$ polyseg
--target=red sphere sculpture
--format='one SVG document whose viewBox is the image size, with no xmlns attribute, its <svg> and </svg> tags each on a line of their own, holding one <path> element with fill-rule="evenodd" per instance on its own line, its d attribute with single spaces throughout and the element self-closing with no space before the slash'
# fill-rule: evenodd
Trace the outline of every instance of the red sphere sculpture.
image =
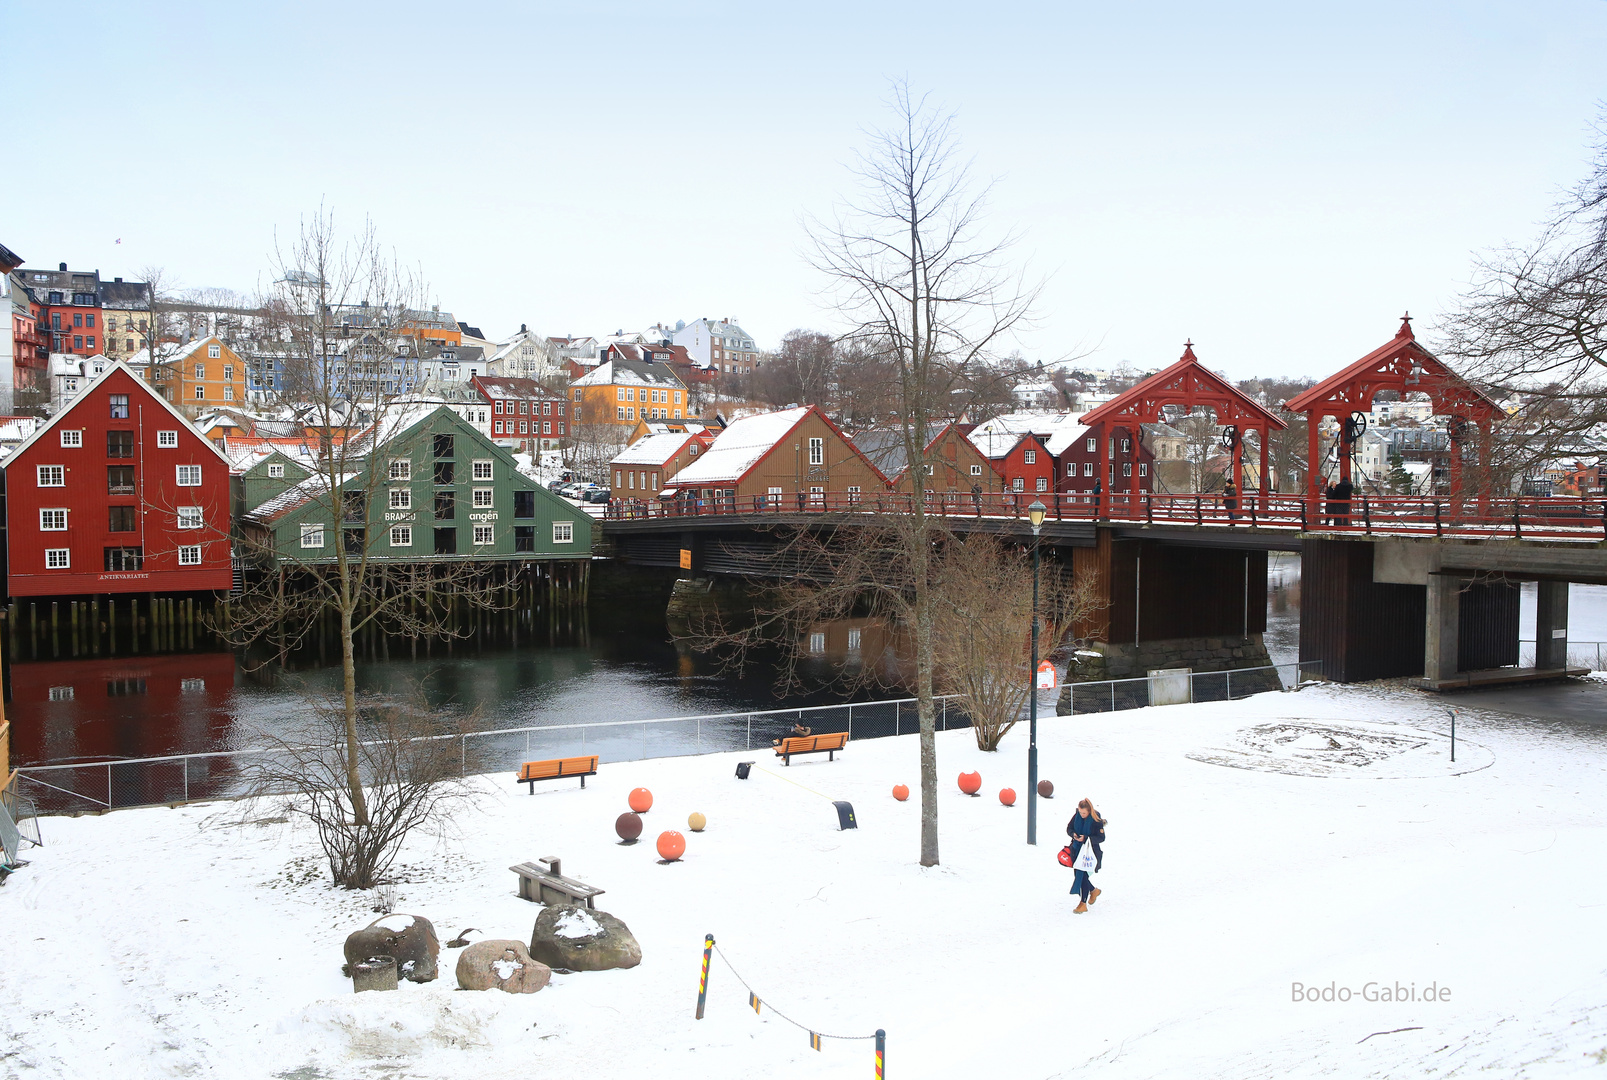
<svg viewBox="0 0 1607 1080">
<path fill-rule="evenodd" d="M 1040 780 L 1037 786 L 1039 796 L 1047 799 L 1053 797 L 1054 786 L 1050 780 Z"/>
<path fill-rule="evenodd" d="M 643 830 L 643 822 L 640 816 L 633 812 L 627 812 L 620 815 L 616 820 L 615 827 L 617 835 L 624 841 L 634 841 L 639 838 Z"/>
<path fill-rule="evenodd" d="M 685 840 L 681 833 L 672 830 L 661 833 L 657 840 L 657 850 L 662 859 L 669 861 L 679 860 L 685 850 Z"/>
<path fill-rule="evenodd" d="M 968 795 L 975 795 L 981 788 L 981 778 L 979 772 L 960 773 L 957 782 L 961 791 Z"/>
<path fill-rule="evenodd" d="M 642 786 L 631 791 L 628 797 L 628 803 L 632 810 L 639 814 L 647 812 L 653 804 L 653 797 L 650 791 Z"/>
<path fill-rule="evenodd" d="M 1005 806 L 1013 806 L 1016 800 L 1016 792 L 1011 788 L 1006 788 L 1000 789 L 999 796 L 1000 802 Z"/>
<path fill-rule="evenodd" d="M 903 784 L 898 784 L 893 787 L 892 792 L 894 798 L 898 801 L 904 801 L 908 799 L 909 795 L 909 790 L 907 786 Z"/>
</svg>

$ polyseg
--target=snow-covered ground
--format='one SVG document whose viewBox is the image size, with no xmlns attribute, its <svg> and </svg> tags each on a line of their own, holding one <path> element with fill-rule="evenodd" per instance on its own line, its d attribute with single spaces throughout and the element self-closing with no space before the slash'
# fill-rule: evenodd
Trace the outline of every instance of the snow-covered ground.
<svg viewBox="0 0 1607 1080">
<path fill-rule="evenodd" d="M 788 769 L 749 753 L 605 765 L 586 787 L 548 782 L 530 797 L 506 775 L 488 778 L 458 840 L 414 842 L 404 856 L 398 910 L 430 917 L 444 942 L 466 927 L 526 941 L 539 908 L 517 898 L 511 864 L 559 854 L 566 873 L 607 889 L 599 904 L 630 924 L 645 953 L 636 970 L 560 975 L 534 996 L 455 990 L 456 951 L 443 949 L 440 981 L 354 996 L 339 972 L 343 937 L 372 920 L 369 895 L 332 890 L 310 835 L 290 825 L 224 826 L 214 805 L 43 821 L 45 846 L 0 891 L 0 1074 L 30 1077 L 670 1077 L 870 1077 L 871 1043 L 827 1040 L 819 1053 L 774 1008 L 830 1035 L 887 1031 L 889 1077 L 1180 1077 L 1558 1076 L 1607 1072 L 1607 799 L 1607 728 L 1464 713 L 1453 767 L 1438 699 L 1399 689 L 1314 687 L 1244 701 L 1043 720 L 1042 771 L 1058 790 L 1041 808 L 1040 845 L 1024 845 L 1025 808 L 999 805 L 1000 786 L 1024 793 L 1025 729 L 1011 733 L 999 754 L 980 754 L 966 731 L 939 735 L 942 866 L 917 866 L 919 801 L 894 802 L 890 787 L 918 781 L 915 737 L 853 743 L 837 762 L 802 758 Z M 1110 819 L 1102 895 L 1088 914 L 1073 915 L 1069 872 L 1054 860 L 1077 796 L 1086 793 Z M 705 931 L 769 1005 L 756 1017 L 731 969 L 715 959 L 705 1020 L 692 1018 Z M 612 823 L 639 784 L 655 794 L 644 844 L 617 845 Z M 651 839 L 671 827 L 688 836 L 685 860 L 661 866 Z M 1351 990 L 1348 1001 L 1292 1002 L 1295 985 Z M 860 828 L 842 833 L 826 796 L 853 801 Z M 980 770 L 984 798 L 961 796 L 953 777 Z M 1362 1000 L 1398 985 L 1420 1001 Z M 742 782 L 732 772 L 743 757 L 767 769 Z M 708 815 L 707 832 L 686 831 L 690 811 Z"/>
</svg>

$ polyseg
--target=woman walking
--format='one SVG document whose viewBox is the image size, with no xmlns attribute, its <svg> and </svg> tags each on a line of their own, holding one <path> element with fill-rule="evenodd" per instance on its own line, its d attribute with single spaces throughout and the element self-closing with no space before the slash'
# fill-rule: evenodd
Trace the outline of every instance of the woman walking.
<svg viewBox="0 0 1607 1080">
<path fill-rule="evenodd" d="M 1097 871 L 1102 861 L 1101 843 L 1103 839 L 1105 820 L 1098 815 L 1089 799 L 1083 798 L 1078 804 L 1076 813 L 1067 825 L 1067 834 L 1071 837 L 1072 861 L 1075 876 L 1072 891 L 1081 897 L 1074 913 L 1084 913 L 1103 891 L 1092 885 L 1090 874 Z"/>
</svg>

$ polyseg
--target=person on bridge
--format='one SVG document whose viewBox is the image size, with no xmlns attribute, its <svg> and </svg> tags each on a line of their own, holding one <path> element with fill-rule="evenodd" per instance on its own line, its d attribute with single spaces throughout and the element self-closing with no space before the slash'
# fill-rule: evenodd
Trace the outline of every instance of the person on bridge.
<svg viewBox="0 0 1607 1080">
<path fill-rule="evenodd" d="M 1342 527 L 1349 526 L 1350 501 L 1354 492 L 1354 486 L 1348 477 L 1342 477 L 1338 482 L 1329 486 L 1327 490 L 1329 511 L 1331 524 Z"/>
<path fill-rule="evenodd" d="M 1236 512 L 1238 505 L 1238 491 L 1232 479 L 1228 479 L 1225 483 L 1223 494 L 1223 504 L 1228 513 L 1230 523 L 1236 520 Z"/>
<path fill-rule="evenodd" d="M 1075 874 L 1072 892 L 1081 896 L 1074 913 L 1084 913 L 1103 891 L 1093 886 L 1090 874 L 1097 871 L 1102 862 L 1101 849 L 1105 820 L 1099 816 L 1088 798 L 1079 800 L 1076 813 L 1067 825 L 1067 834 L 1071 837 L 1072 859 Z M 1084 844 L 1089 846 L 1093 862 L 1092 868 L 1086 868 L 1088 860 L 1082 859 Z"/>
</svg>

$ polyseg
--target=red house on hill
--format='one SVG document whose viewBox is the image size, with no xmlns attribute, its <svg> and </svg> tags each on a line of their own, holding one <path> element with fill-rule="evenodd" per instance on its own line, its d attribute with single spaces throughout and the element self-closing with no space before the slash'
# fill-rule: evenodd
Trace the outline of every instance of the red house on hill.
<svg viewBox="0 0 1607 1080">
<path fill-rule="evenodd" d="M 232 583 L 229 460 L 123 362 L 117 361 L 3 461 L 6 498 L 7 587 L 10 596 L 65 595 L 229 589 Z"/>
</svg>

